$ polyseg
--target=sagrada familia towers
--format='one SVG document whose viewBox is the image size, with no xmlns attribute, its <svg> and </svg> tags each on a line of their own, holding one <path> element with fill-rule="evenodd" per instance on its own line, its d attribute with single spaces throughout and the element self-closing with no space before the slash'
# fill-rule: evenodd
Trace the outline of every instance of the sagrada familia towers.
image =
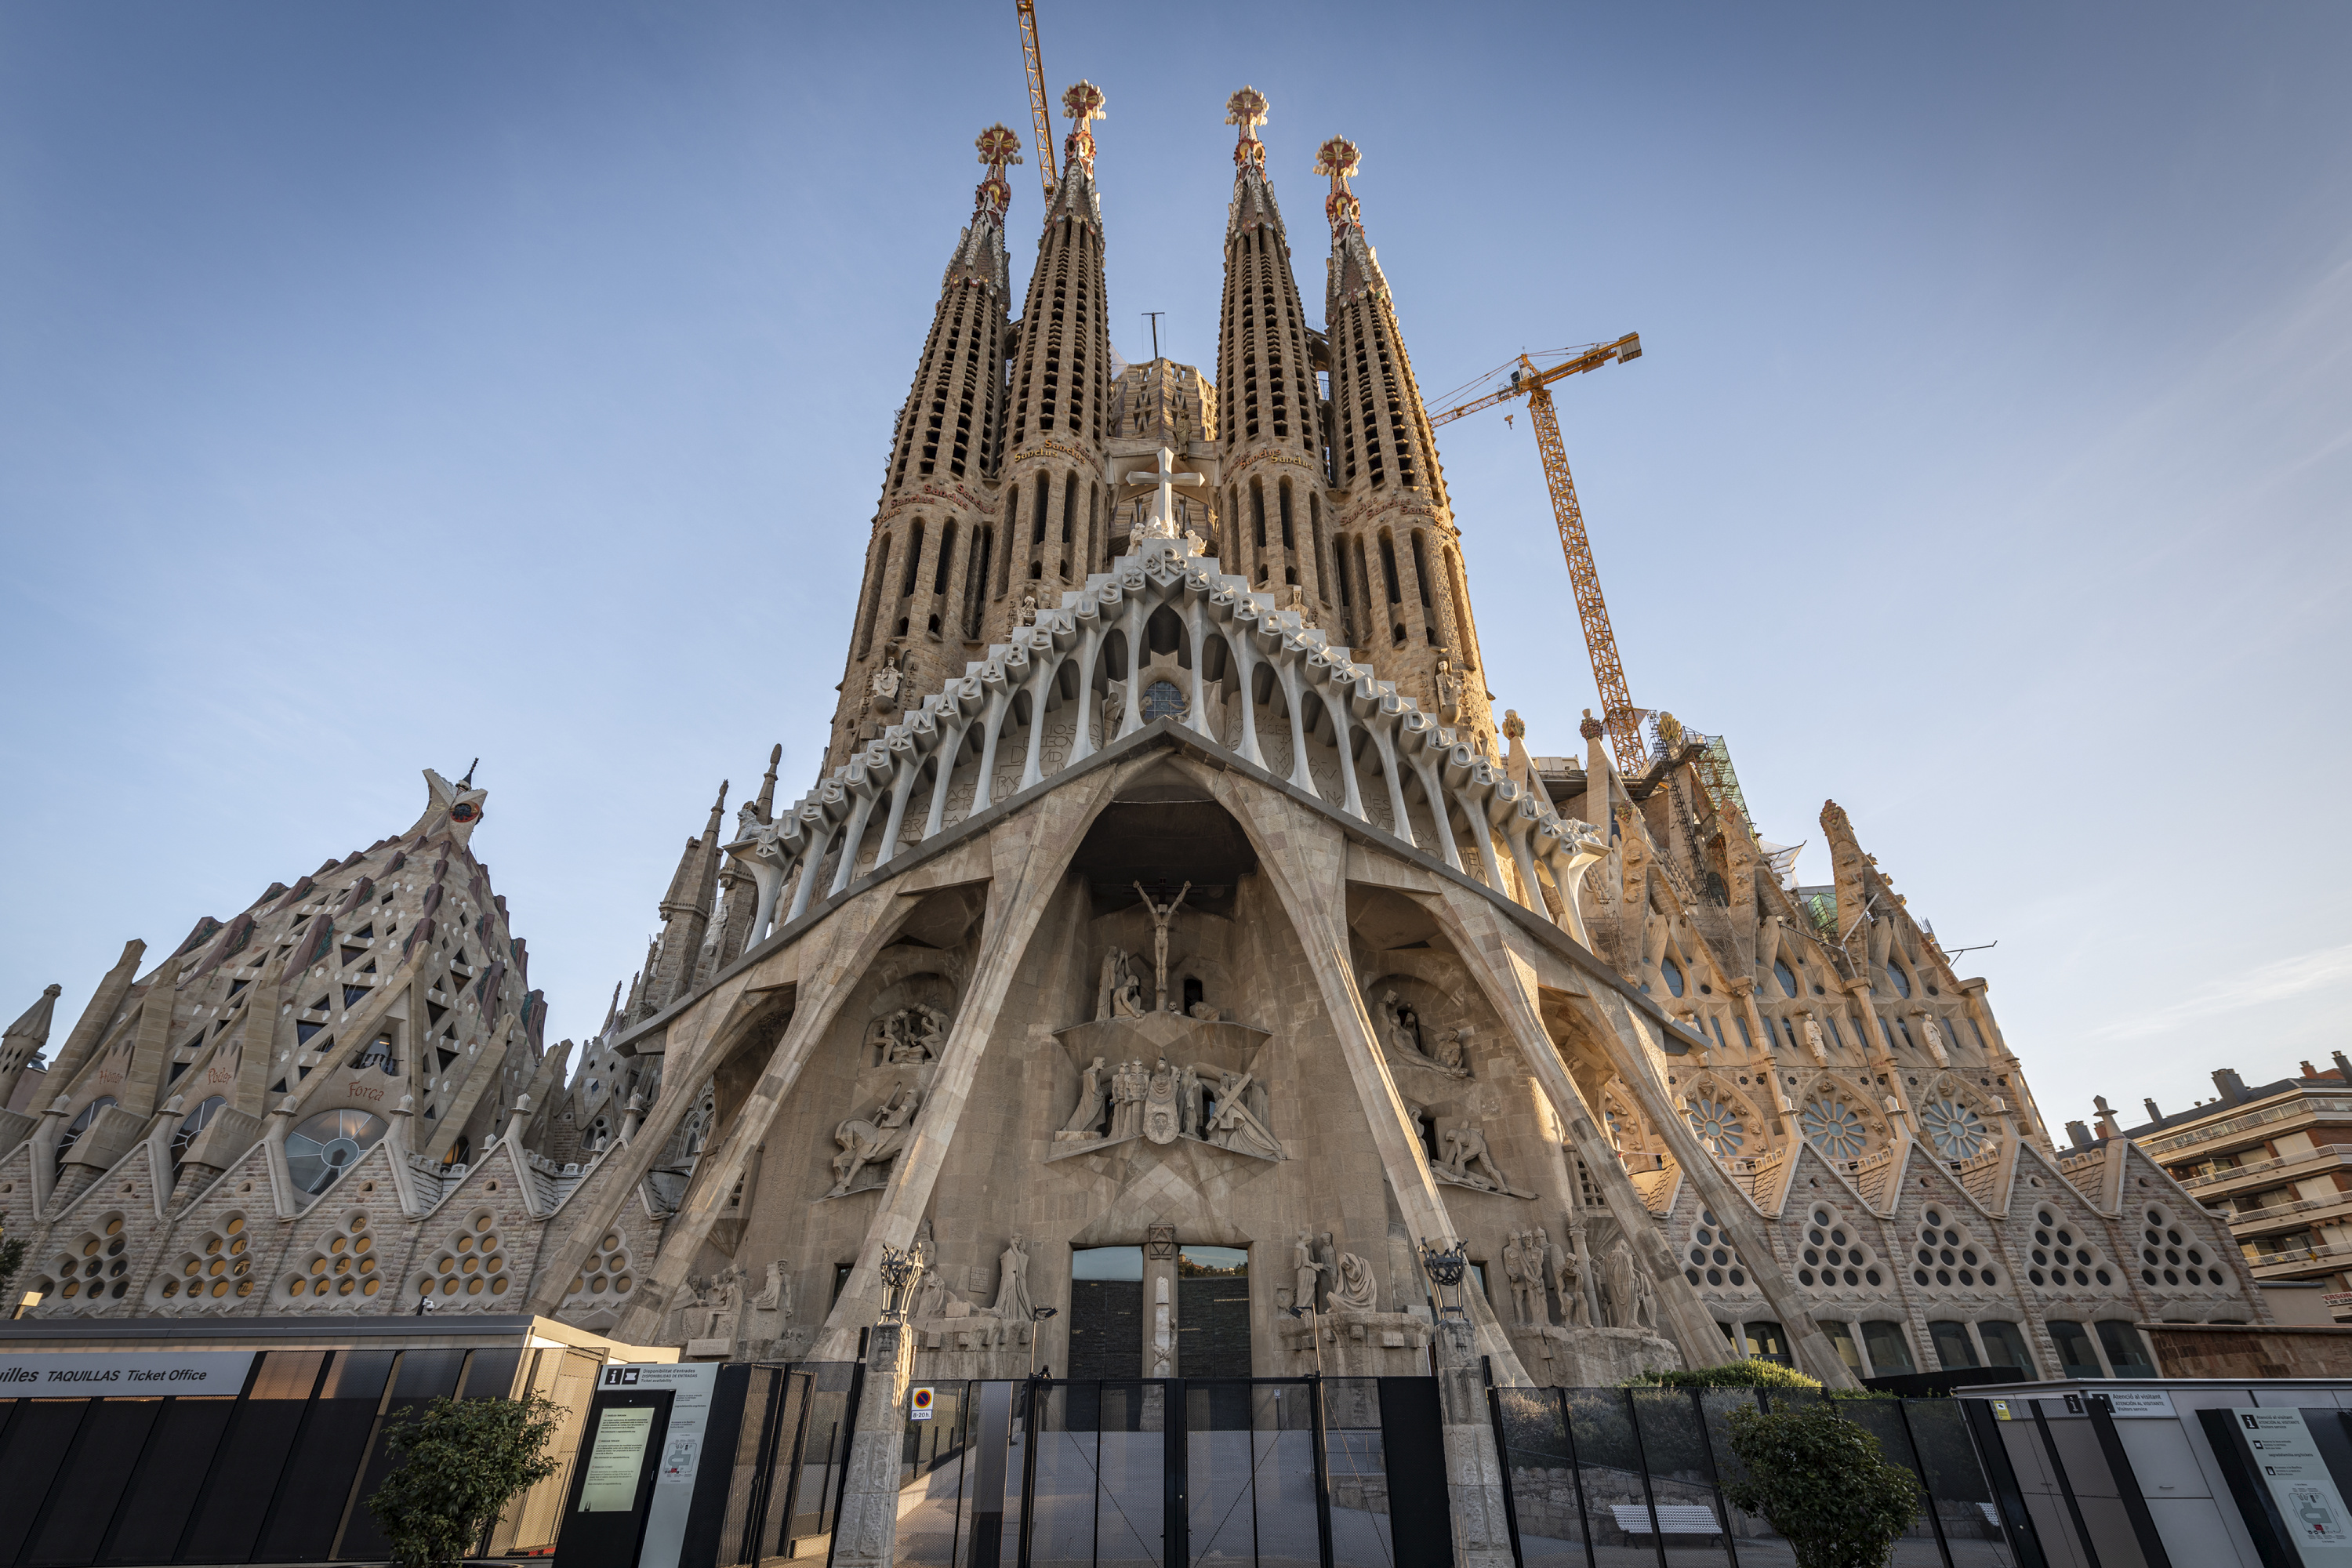
<svg viewBox="0 0 2352 1568">
<path fill-rule="evenodd" d="M 663 933 L 595 1039 L 547 1048 L 523 947 L 473 849 L 486 794 L 433 773 L 417 823 L 196 929 L 158 963 L 133 942 L 48 1063 L 35 1104 L 0 1115 L 0 1222 L 34 1244 L 20 1282 L 42 1316 L 531 1310 L 698 1355 L 848 1360 L 898 1290 L 913 1376 L 1152 1376 L 1423 1372 L 1446 1327 L 1423 1247 L 1467 1262 L 1466 1332 L 1502 1382 L 1578 1384 L 1756 1347 L 1831 1381 L 1973 1362 L 2061 1373 L 2128 1363 L 2132 1320 L 2261 1321 L 2264 1310 L 2226 1232 L 2126 1142 L 2056 1146 L 1978 981 L 1959 976 L 1833 803 L 1821 816 L 1828 879 L 1805 887 L 1696 742 L 1663 720 L 1656 753 L 1621 773 L 1589 721 L 1579 746 L 1539 756 L 1489 690 L 1457 519 L 1343 139 L 1317 150 L 1328 237 L 1320 327 L 1308 317 L 1260 132 L 1267 100 L 1245 89 L 1227 104 L 1237 131 L 1216 369 L 1114 359 L 1094 131 L 1103 95 L 1083 82 L 1065 100 L 1074 125 L 1016 320 L 1006 231 L 1018 138 L 997 126 L 888 449 L 862 580 L 844 585 L 846 669 L 815 786 L 779 797 L 780 747 L 730 821 L 722 790 L 659 904 Z M 49 1040 L 54 988 L 0 1042 L 0 1105 Z"/>
</svg>

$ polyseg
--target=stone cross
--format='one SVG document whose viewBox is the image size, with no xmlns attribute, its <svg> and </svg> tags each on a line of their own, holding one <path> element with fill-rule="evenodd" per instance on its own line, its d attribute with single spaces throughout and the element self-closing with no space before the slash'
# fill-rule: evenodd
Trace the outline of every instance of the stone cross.
<svg viewBox="0 0 2352 1568">
<path fill-rule="evenodd" d="M 1173 486 L 1200 487 L 1206 482 L 1201 475 L 1193 473 L 1178 474 L 1173 470 L 1174 454 L 1164 446 L 1158 450 L 1155 471 L 1133 471 L 1125 476 L 1125 483 L 1133 486 L 1156 486 L 1150 511 L 1142 531 L 1143 537 L 1176 538 L 1177 534 L 1173 494 Z"/>
</svg>

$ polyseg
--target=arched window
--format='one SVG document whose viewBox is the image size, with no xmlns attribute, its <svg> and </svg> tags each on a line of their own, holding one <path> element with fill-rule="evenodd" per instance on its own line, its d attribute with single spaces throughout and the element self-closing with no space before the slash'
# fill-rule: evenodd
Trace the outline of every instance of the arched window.
<svg viewBox="0 0 2352 1568">
<path fill-rule="evenodd" d="M 1045 542 L 1049 502 L 1049 475 L 1041 471 L 1036 478 L 1032 524 L 1032 545 L 1037 545 Z"/>
<path fill-rule="evenodd" d="M 1379 538 L 1379 552 L 1385 583 L 1387 602 L 1391 605 L 1401 605 L 1402 601 L 1392 535 L 1383 530 Z"/>
<path fill-rule="evenodd" d="M 884 589 L 883 577 L 887 569 L 892 537 L 885 532 L 876 539 L 870 552 L 867 599 L 858 633 L 856 658 L 864 658 L 870 651 L 875 623 L 877 617 Z"/>
<path fill-rule="evenodd" d="M 1908 999 L 1912 994 L 1912 984 L 1901 965 L 1890 960 L 1885 968 L 1890 984 L 1898 998 Z"/>
<path fill-rule="evenodd" d="M 937 556 L 937 561 L 931 591 L 934 595 L 943 595 L 948 585 L 952 556 L 956 541 L 955 524 L 950 521 L 943 524 Z"/>
<path fill-rule="evenodd" d="M 1263 551 L 1267 545 L 1266 514 L 1264 489 L 1261 480 L 1252 479 L 1250 488 L 1252 510 L 1254 520 L 1254 538 L 1255 546 Z"/>
<path fill-rule="evenodd" d="M 1073 543 L 1075 511 L 1076 494 L 1075 483 L 1065 482 L 1060 533 L 1060 542 L 1066 546 Z"/>
<path fill-rule="evenodd" d="M 1006 592 L 1011 561 L 1018 537 L 1018 489 L 1008 489 L 1003 506 L 1003 528 L 1007 539 L 1007 549 L 997 561 L 991 597 L 1001 598 Z"/>
<path fill-rule="evenodd" d="M 1296 549 L 1293 521 L 1292 485 L 1286 477 L 1278 482 L 1277 491 L 1282 547 L 1287 551 Z"/>
<path fill-rule="evenodd" d="M 1800 994 L 1799 984 L 1795 974 L 1784 959 L 1775 958 L 1773 971 L 1777 981 L 1786 996 L 1793 998 Z"/>
<path fill-rule="evenodd" d="M 1678 998 L 1684 996 L 1686 986 L 1684 972 L 1673 957 L 1669 955 L 1661 960 L 1661 968 L 1667 988 L 1672 995 Z"/>
<path fill-rule="evenodd" d="M 903 598 L 914 591 L 923 546 L 925 529 L 924 520 L 919 516 L 914 519 L 910 528 L 908 551 L 904 563 L 899 596 Z"/>
</svg>

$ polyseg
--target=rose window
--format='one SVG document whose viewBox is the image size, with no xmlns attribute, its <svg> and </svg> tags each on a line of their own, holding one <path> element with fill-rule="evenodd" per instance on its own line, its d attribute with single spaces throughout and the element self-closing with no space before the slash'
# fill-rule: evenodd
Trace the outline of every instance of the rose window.
<svg viewBox="0 0 2352 1568">
<path fill-rule="evenodd" d="M 1833 1159 L 1853 1159 L 1860 1157 L 1869 1145 L 1869 1134 L 1858 1112 L 1839 1100 L 1826 1096 L 1811 1101 L 1799 1112 L 1799 1123 L 1802 1135 L 1825 1155 Z"/>
<path fill-rule="evenodd" d="M 1929 1142 L 1940 1157 L 1948 1160 L 1965 1160 L 1974 1157 L 1991 1142 L 1991 1134 L 1977 1113 L 1964 1103 L 1949 1099 L 1927 1104 L 1919 1113 L 1920 1121 Z"/>
<path fill-rule="evenodd" d="M 1686 1114 L 1694 1131 L 1710 1152 L 1721 1159 L 1736 1156 L 1745 1141 L 1746 1131 L 1738 1110 L 1733 1106 L 1710 1098 L 1696 1098 L 1687 1103 Z"/>
</svg>

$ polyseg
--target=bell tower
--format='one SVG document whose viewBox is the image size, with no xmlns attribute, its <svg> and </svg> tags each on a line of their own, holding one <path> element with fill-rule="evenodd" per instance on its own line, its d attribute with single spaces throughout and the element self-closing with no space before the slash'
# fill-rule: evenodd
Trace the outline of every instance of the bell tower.
<svg viewBox="0 0 2352 1568">
<path fill-rule="evenodd" d="M 1335 136 L 1319 147 L 1315 169 L 1331 181 L 1326 208 L 1331 229 L 1326 311 L 1331 373 L 1333 480 L 1340 496 L 1335 539 L 1342 614 L 1337 618 L 1356 654 L 1487 753 L 1494 755 L 1495 731 L 1460 551 L 1430 423 L 1409 361 L 1388 284 L 1364 231 L 1360 204 L 1348 184 L 1361 164 L 1355 144 Z"/>
<path fill-rule="evenodd" d="M 1234 156 L 1236 174 L 1229 213 L 1218 360 L 1222 514 L 1225 523 L 1217 542 L 1223 564 L 1287 607 L 1295 585 L 1311 621 L 1330 626 L 1334 604 L 1320 434 L 1322 415 L 1306 313 L 1294 274 L 1284 224 L 1265 172 L 1265 149 L 1255 132 L 1267 119 L 1268 100 L 1246 86 L 1228 99 L 1226 122 L 1240 128 Z"/>
<path fill-rule="evenodd" d="M 1046 607 L 1108 565 L 1111 497 L 1103 483 L 1112 379 L 1107 316 L 1102 222 L 1094 174 L 1096 142 L 1088 125 L 1103 116 L 1104 96 L 1088 81 L 1069 88 L 1061 100 L 1073 126 L 1064 142 L 1065 168 L 1048 209 L 1013 357 L 1003 482 L 994 521 L 1000 547 L 988 585 L 983 640 L 1002 640 L 1018 622 L 1024 597 Z"/>
<path fill-rule="evenodd" d="M 872 535 L 825 767 L 838 766 L 856 744 L 896 721 L 909 692 L 934 689 L 950 673 L 959 671 L 984 635 L 985 585 L 1003 542 L 995 529 L 988 483 L 1002 459 L 1005 389 L 1003 371 L 1009 294 L 1003 222 L 1012 195 L 1003 170 L 1021 162 L 1019 136 L 1000 122 L 982 131 L 974 145 L 988 172 L 976 189 L 975 210 L 947 267 L 933 322 L 898 424 Z"/>
</svg>

